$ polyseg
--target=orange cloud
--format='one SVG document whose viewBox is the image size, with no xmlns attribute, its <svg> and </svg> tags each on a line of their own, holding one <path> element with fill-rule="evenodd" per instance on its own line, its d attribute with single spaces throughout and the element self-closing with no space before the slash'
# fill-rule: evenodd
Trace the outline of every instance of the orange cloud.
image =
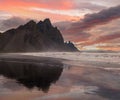
<svg viewBox="0 0 120 100">
<path fill-rule="evenodd" d="M 113 46 L 109 46 L 105 45 L 107 46 L 98 46 L 99 49 L 106 50 L 119 51 L 120 51 L 120 47 L 118 46 L 115 47 L 113 44 Z"/>
<path fill-rule="evenodd" d="M 0 3 L 0 8 L 4 10 L 4 9 L 11 10 L 9 9 L 15 10 L 12 8 L 25 7 L 23 8 L 34 7 L 43 8 L 52 9 L 56 9 L 63 10 L 70 9 L 72 4 L 73 3 L 68 0 L 61 0 L 58 2 L 43 2 L 43 0 L 42 1 L 41 3 L 40 0 L 38 4 L 38 2 L 32 2 L 34 1 L 28 2 L 26 2 L 22 0 L 4 0 L 4 1 Z"/>
<path fill-rule="evenodd" d="M 58 2 L 53 2 L 55 0 L 53 0 L 50 2 L 51 0 L 50 0 L 47 4 L 44 0 L 40 0 L 39 2 L 35 2 L 31 0 L 31 2 L 28 2 L 24 0 L 5 0 L 1 2 L 0 3 L 0 10 L 2 11 L 6 11 L 10 13 L 14 16 L 17 16 L 27 18 L 36 19 L 41 20 L 47 17 L 49 17 L 49 18 L 54 20 L 51 20 L 55 22 L 56 21 L 69 20 L 76 19 L 76 18 L 73 14 L 73 16 L 66 15 L 68 14 L 65 15 L 57 13 L 58 14 L 54 13 L 53 13 L 41 11 L 37 12 L 39 11 L 31 11 L 30 8 L 43 8 L 48 9 L 52 11 L 54 11 L 54 9 L 62 10 L 66 10 L 71 8 L 72 2 L 71 2 L 68 0 L 61 0 Z"/>
</svg>

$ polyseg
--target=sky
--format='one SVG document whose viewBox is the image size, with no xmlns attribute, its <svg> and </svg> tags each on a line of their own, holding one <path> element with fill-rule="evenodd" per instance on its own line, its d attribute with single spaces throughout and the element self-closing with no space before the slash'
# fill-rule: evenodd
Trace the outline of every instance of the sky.
<svg viewBox="0 0 120 100">
<path fill-rule="evenodd" d="M 120 0 L 70 0 L 0 0 L 0 32 L 3 32 L 9 29 L 17 27 L 22 24 L 24 24 L 30 20 L 33 19 L 36 21 L 44 20 L 46 18 L 50 18 L 50 19 L 54 26 L 57 26 L 60 30 L 63 36 L 65 41 L 70 41 L 74 42 L 77 47 L 82 50 L 107 50 L 120 51 Z"/>
</svg>

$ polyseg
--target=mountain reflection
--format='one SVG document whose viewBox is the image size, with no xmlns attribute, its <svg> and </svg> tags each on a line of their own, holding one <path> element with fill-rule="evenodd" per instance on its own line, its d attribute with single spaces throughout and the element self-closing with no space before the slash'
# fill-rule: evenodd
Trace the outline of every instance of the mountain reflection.
<svg viewBox="0 0 120 100">
<path fill-rule="evenodd" d="M 56 64 L 49 65 L 45 64 L 35 63 L 29 63 L 13 62 L 6 62 L 0 61 L 0 75 L 4 75 L 3 76 L 11 79 L 15 79 L 19 85 L 20 84 L 21 84 L 26 87 L 30 89 L 35 88 L 33 87 L 37 87 L 38 89 L 43 91 L 46 92 L 48 91 L 51 84 L 56 82 L 59 78 L 63 70 L 63 64 L 60 63 Z"/>
</svg>

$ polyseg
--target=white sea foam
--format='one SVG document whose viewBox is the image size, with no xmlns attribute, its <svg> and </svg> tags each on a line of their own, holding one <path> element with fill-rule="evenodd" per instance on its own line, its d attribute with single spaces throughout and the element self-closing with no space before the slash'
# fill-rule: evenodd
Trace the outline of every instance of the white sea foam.
<svg viewBox="0 0 120 100">
<path fill-rule="evenodd" d="M 61 58 L 70 60 L 79 61 L 94 61 L 105 62 L 109 62 L 107 63 L 111 62 L 118 63 L 120 64 L 120 53 L 88 53 L 74 52 L 46 52 L 44 53 L 21 53 L 22 55 L 26 55 L 39 56 L 46 57 Z"/>
</svg>

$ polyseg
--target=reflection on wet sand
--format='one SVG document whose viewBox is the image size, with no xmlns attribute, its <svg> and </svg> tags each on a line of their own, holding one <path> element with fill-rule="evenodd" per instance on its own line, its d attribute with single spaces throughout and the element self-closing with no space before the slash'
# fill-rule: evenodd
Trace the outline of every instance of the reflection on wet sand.
<svg viewBox="0 0 120 100">
<path fill-rule="evenodd" d="M 46 92 L 48 91 L 51 84 L 52 83 L 56 82 L 59 78 L 62 72 L 63 68 L 61 63 L 57 63 L 59 64 L 53 66 L 44 64 L 34 63 L 28 63 L 14 62 L 10 61 L 6 62 L 4 61 L 0 61 L 0 75 L 4 75 L 3 76 L 11 79 L 15 79 L 17 82 L 17 83 L 21 84 L 26 87 L 30 89 L 35 88 L 33 87 L 37 87 L 38 89 L 43 91 Z"/>
<path fill-rule="evenodd" d="M 120 100 L 120 70 L 118 70 L 120 64 L 118 63 L 115 64 L 111 62 L 110 64 L 108 63 L 109 64 L 102 62 L 94 62 L 88 61 L 83 62 L 81 61 L 78 66 L 75 63 L 80 61 L 72 61 L 61 59 L 46 57 L 26 56 L 21 56 L 14 54 L 16 55 L 4 55 L 0 56 L 0 100 L 17 100 L 29 100 Z M 55 81 L 55 84 L 51 84 L 54 83 Z M 67 63 L 64 62 L 69 62 Z M 43 90 L 41 91 L 38 90 Z"/>
</svg>

